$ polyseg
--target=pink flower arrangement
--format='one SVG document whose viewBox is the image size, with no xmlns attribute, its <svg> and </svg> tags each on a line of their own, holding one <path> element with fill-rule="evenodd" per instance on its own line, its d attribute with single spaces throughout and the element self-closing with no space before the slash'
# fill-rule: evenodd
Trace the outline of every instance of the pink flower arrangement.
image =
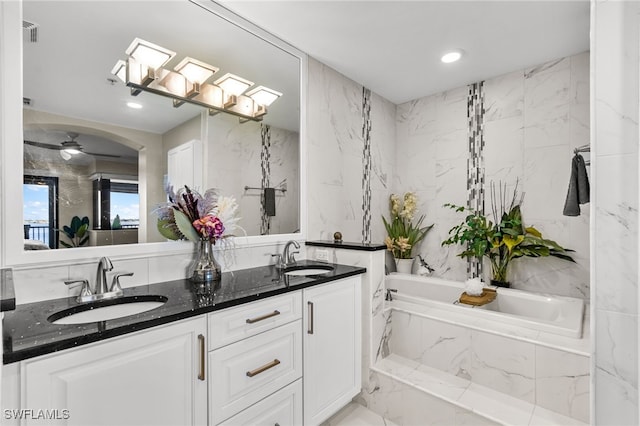
<svg viewBox="0 0 640 426">
<path fill-rule="evenodd" d="M 214 244 L 216 240 L 221 238 L 223 234 L 225 229 L 223 223 L 217 216 L 209 215 L 204 216 L 204 217 L 196 219 L 192 224 L 195 229 L 203 238 L 210 239 Z"/>
</svg>

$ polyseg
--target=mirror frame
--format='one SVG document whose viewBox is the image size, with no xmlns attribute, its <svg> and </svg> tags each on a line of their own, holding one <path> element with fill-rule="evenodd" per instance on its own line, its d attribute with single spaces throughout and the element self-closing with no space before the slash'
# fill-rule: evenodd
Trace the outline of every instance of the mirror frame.
<svg viewBox="0 0 640 426">
<path fill-rule="evenodd" d="M 88 259 L 96 259 L 102 256 L 110 256 L 114 258 L 147 258 L 161 255 L 188 254 L 194 251 L 194 244 L 185 241 L 165 242 L 49 250 L 24 251 L 23 227 L 13 225 L 23 222 L 23 203 L 22 186 L 14 183 L 23 181 L 23 144 L 14 142 L 23 140 L 23 110 L 21 101 L 23 76 L 22 49 L 22 1 L 0 1 L 0 92 L 2 96 L 0 100 L 0 160 L 0 223 L 2 234 L 0 238 L 0 265 L 4 267 L 14 267 L 53 264 L 69 264 Z M 211 0 L 182 0 L 190 1 L 216 16 L 226 20 L 298 58 L 300 62 L 300 141 L 299 158 L 300 162 L 299 233 L 238 237 L 234 239 L 237 247 L 278 245 L 289 240 L 305 241 L 307 224 L 306 145 L 307 141 L 307 123 L 306 116 L 307 94 L 308 58 L 306 54 Z M 19 168 L 10 166 L 19 163 Z"/>
</svg>

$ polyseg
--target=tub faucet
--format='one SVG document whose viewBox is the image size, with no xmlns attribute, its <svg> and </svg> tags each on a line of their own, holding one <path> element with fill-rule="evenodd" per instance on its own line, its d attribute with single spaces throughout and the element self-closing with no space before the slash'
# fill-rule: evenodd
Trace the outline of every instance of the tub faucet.
<svg viewBox="0 0 640 426">
<path fill-rule="evenodd" d="M 386 295 L 385 300 L 387 301 L 391 301 L 393 300 L 392 296 L 392 292 L 395 293 L 399 292 L 398 291 L 397 289 L 387 289 L 386 291 Z"/>
<path fill-rule="evenodd" d="M 111 261 L 108 257 L 102 257 L 98 264 L 96 280 L 95 289 L 94 294 L 103 294 L 108 292 L 106 272 L 113 270 L 113 265 Z"/>
<path fill-rule="evenodd" d="M 283 250 L 282 260 L 286 266 L 297 263 L 296 262 L 294 255 L 300 251 L 290 251 L 290 246 L 293 245 L 296 249 L 300 249 L 300 246 L 298 242 L 294 240 L 289 240 L 286 244 Z"/>
</svg>

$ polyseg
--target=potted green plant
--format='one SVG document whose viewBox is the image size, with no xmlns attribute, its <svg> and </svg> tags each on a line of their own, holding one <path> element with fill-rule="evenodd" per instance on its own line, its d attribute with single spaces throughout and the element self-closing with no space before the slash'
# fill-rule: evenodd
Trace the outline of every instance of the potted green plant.
<svg viewBox="0 0 640 426">
<path fill-rule="evenodd" d="M 385 241 L 387 248 L 392 254 L 395 260 L 399 272 L 411 273 L 413 261 L 413 250 L 419 242 L 423 240 L 427 233 L 432 229 L 433 225 L 422 226 L 426 215 L 421 215 L 414 224 L 414 218 L 417 208 L 417 196 L 412 192 L 406 192 L 401 200 L 399 196 L 395 194 L 390 195 L 390 206 L 391 220 L 387 221 L 384 216 L 382 218 L 387 234 Z"/>
<path fill-rule="evenodd" d="M 457 255 L 464 257 L 476 257 L 480 262 L 484 256 L 489 259 L 492 271 L 491 285 L 510 287 L 508 279 L 508 267 L 511 261 L 523 257 L 542 257 L 553 256 L 567 261 L 576 262 L 569 254 L 572 250 L 564 248 L 554 241 L 543 237 L 540 231 L 533 227 L 526 227 L 523 222 L 521 209 L 522 197 L 518 198 L 517 183 L 510 201 L 506 197 L 506 186 L 500 186 L 499 195 L 492 183 L 492 212 L 496 223 L 493 223 L 480 213 L 471 211 L 469 209 L 451 204 L 445 204 L 445 207 L 453 208 L 460 212 L 466 210 L 470 212 L 462 223 L 452 228 L 449 232 L 449 238 L 443 241 L 441 245 L 466 244 L 467 248 Z"/>
<path fill-rule="evenodd" d="M 70 243 L 60 240 L 61 245 L 68 248 L 76 247 L 80 247 L 88 243 L 89 239 L 88 231 L 89 229 L 89 218 L 85 215 L 81 220 L 78 216 L 74 216 L 71 221 L 70 226 L 63 226 L 62 232 L 70 241 Z"/>
</svg>

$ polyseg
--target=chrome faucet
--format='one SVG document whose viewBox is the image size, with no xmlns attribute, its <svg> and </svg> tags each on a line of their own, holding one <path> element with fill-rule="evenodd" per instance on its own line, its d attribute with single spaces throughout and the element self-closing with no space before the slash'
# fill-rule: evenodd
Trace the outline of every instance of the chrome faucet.
<svg viewBox="0 0 640 426">
<path fill-rule="evenodd" d="M 111 261 L 108 257 L 102 257 L 98 264 L 94 295 L 95 294 L 103 294 L 108 292 L 106 272 L 113 270 L 113 265 Z"/>
<path fill-rule="evenodd" d="M 104 299 L 108 299 L 120 297 L 124 294 L 119 281 L 122 276 L 133 276 L 133 273 L 116 273 L 114 277 L 110 289 L 107 283 L 107 272 L 113 270 L 113 265 L 111 261 L 108 257 L 102 257 L 98 263 L 96 279 L 94 290 L 93 292 L 89 285 L 89 281 L 85 279 L 77 279 L 65 281 L 65 284 L 70 287 L 82 285 L 81 291 L 77 298 L 77 302 L 84 303 Z"/>
<path fill-rule="evenodd" d="M 296 249 L 300 249 L 300 246 L 298 242 L 294 240 L 289 240 L 286 244 L 283 250 L 282 259 L 286 267 L 287 266 L 293 264 L 297 263 L 296 262 L 294 255 L 300 251 L 295 251 L 291 252 L 290 250 L 290 246 L 293 245 Z"/>
</svg>

